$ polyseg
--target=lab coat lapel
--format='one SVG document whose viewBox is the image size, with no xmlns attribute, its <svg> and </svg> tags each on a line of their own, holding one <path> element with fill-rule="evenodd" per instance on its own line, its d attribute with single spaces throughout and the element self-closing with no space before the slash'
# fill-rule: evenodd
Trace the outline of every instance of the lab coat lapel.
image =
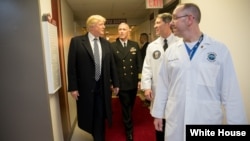
<svg viewBox="0 0 250 141">
<path fill-rule="evenodd" d="M 194 60 L 198 59 L 201 54 L 206 50 L 210 43 L 207 38 L 208 37 L 204 35 L 203 41 L 201 43 L 193 57 L 192 60 Z"/>
</svg>

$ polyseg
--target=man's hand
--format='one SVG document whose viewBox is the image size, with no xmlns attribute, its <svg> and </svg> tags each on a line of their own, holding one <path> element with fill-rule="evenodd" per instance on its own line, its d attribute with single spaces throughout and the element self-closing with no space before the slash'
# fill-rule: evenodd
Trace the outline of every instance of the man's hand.
<svg viewBox="0 0 250 141">
<path fill-rule="evenodd" d="M 147 89 L 144 91 L 144 95 L 147 100 L 152 101 L 153 99 L 153 94 L 151 89 Z"/>
<path fill-rule="evenodd" d="M 138 85 L 137 86 L 140 91 L 141 88 L 141 81 L 138 81 Z"/>
<path fill-rule="evenodd" d="M 78 98 L 79 94 L 77 90 L 75 91 L 70 92 L 72 97 L 76 100 L 78 100 Z"/>
<path fill-rule="evenodd" d="M 119 91 L 119 87 L 115 87 L 114 89 L 113 87 L 113 93 L 116 95 L 118 95 Z"/>
<path fill-rule="evenodd" d="M 162 123 L 163 120 L 159 118 L 155 118 L 154 121 L 154 125 L 156 130 L 159 131 L 163 131 L 163 128 L 162 130 L 163 126 L 163 121 Z"/>
</svg>

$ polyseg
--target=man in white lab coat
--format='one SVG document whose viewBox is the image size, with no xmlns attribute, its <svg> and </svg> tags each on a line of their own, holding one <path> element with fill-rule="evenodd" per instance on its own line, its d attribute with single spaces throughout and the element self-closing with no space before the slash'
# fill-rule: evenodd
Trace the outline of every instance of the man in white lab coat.
<svg viewBox="0 0 250 141">
<path fill-rule="evenodd" d="M 170 24 L 174 34 L 183 38 L 183 40 L 173 44 L 166 50 L 160 69 L 156 90 L 155 100 L 153 105 L 152 114 L 155 118 L 154 123 L 156 130 L 162 131 L 162 120 L 161 120 L 165 113 L 166 124 L 165 125 L 165 141 L 185 141 L 185 125 L 190 124 L 222 124 L 224 116 L 226 116 L 226 124 L 247 124 L 246 115 L 237 78 L 230 53 L 228 49 L 225 45 L 202 33 L 199 28 L 199 24 L 201 16 L 200 10 L 197 5 L 190 3 L 178 5 L 173 12 L 173 17 Z M 223 109 L 224 107 L 225 115 L 224 114 Z"/>
<path fill-rule="evenodd" d="M 160 36 L 158 38 L 149 44 L 147 50 L 146 49 L 146 54 L 143 65 L 141 81 L 141 88 L 144 92 L 146 99 L 151 101 L 151 109 L 154 98 L 156 85 L 157 85 L 157 79 L 161 62 L 162 62 L 163 56 L 164 53 L 166 49 L 164 51 L 164 42 L 165 38 L 167 40 L 167 44 L 170 45 L 181 39 L 175 36 L 174 36 L 172 32 L 170 27 L 170 23 L 172 19 L 172 15 L 169 13 L 162 13 L 158 15 L 157 15 L 154 26 L 156 34 L 156 35 Z M 156 141 L 164 141 L 164 131 L 156 131 Z"/>
</svg>

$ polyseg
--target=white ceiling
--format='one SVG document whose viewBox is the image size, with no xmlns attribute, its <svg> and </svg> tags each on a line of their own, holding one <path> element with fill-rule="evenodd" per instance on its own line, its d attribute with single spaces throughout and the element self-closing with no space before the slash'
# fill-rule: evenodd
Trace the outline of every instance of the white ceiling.
<svg viewBox="0 0 250 141">
<path fill-rule="evenodd" d="M 126 19 L 128 24 L 131 26 L 135 26 L 139 24 L 140 24 L 148 19 L 150 14 L 154 10 L 150 9 L 146 9 L 146 0 L 66 0 L 73 12 L 75 21 L 79 23 L 82 27 L 85 27 L 85 22 L 86 20 L 90 15 L 97 14 L 104 16 L 107 19 Z M 117 34 L 117 25 L 107 25 L 106 23 L 106 31 L 109 30 L 109 34 Z M 167 5 L 177 0 L 163 0 L 164 5 Z"/>
<path fill-rule="evenodd" d="M 136 24 L 136 21 L 139 21 L 145 19 L 148 15 L 150 11 L 150 9 L 146 9 L 146 7 L 145 0 L 66 0 L 72 9 L 75 16 L 75 20 L 81 23 L 85 24 L 86 19 L 91 15 L 96 14 L 102 15 L 103 16 L 108 19 L 123 19 L 125 18 L 129 24 Z"/>
<path fill-rule="evenodd" d="M 66 0 L 71 8 L 72 8 L 75 18 L 75 20 L 84 24 L 86 20 L 90 15 L 97 14 L 101 15 L 108 19 L 123 19 L 123 18 L 127 19 L 128 24 L 132 24 L 136 25 L 137 23 L 135 22 L 149 18 L 149 15 L 152 10 L 150 9 L 146 9 L 146 1 L 154 1 L 152 0 Z M 163 0 L 163 4 L 166 5 L 175 1 L 177 0 Z"/>
</svg>

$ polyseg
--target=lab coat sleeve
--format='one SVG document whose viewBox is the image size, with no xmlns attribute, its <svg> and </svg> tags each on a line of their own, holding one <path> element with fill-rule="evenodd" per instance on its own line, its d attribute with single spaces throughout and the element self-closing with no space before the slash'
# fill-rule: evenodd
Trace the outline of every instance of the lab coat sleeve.
<svg viewBox="0 0 250 141">
<path fill-rule="evenodd" d="M 233 64 L 233 62 L 229 51 L 227 50 L 226 49 L 227 52 L 224 58 L 224 63 L 222 63 L 222 66 L 221 73 L 223 77 L 221 81 L 222 81 L 222 91 L 221 89 L 222 95 L 222 102 L 224 106 L 225 109 L 226 119 L 227 124 L 247 124 L 247 120 L 243 101 L 242 96 L 236 74 Z"/>
<path fill-rule="evenodd" d="M 153 117 L 158 118 L 162 118 L 166 115 L 164 115 L 165 111 L 165 106 L 166 108 L 168 94 L 167 89 L 168 84 L 167 67 L 167 55 L 165 55 L 161 64 L 158 78 L 157 82 L 155 98 L 152 109 L 151 114 Z"/>
<path fill-rule="evenodd" d="M 150 62 L 150 57 L 148 49 L 147 48 L 146 54 L 143 65 L 142 74 L 141 83 L 141 87 L 143 90 L 147 89 L 151 89 L 152 83 L 152 70 Z"/>
</svg>

